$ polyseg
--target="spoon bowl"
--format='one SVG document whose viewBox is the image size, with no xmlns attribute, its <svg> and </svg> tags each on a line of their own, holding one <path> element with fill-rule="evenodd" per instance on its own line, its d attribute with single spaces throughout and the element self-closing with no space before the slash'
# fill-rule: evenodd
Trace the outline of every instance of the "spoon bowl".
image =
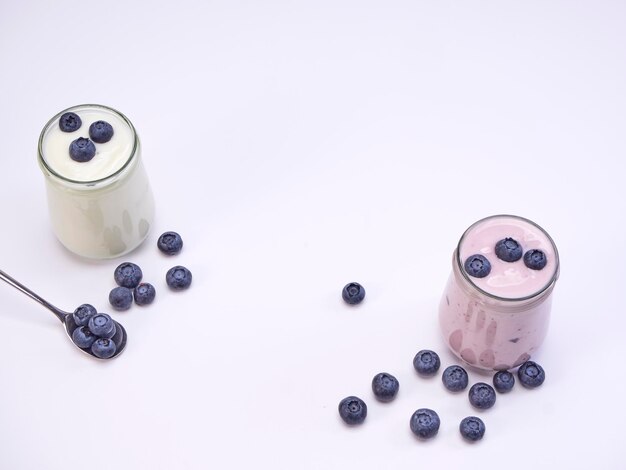
<svg viewBox="0 0 626 470">
<path fill-rule="evenodd" d="M 0 269 L 0 279 L 17 289 L 42 305 L 52 312 L 61 322 L 64 326 L 65 330 L 73 345 L 86 354 L 100 360 L 108 360 L 119 356 L 125 349 L 127 342 L 127 333 L 125 329 L 121 324 L 114 320 L 116 331 L 114 336 L 110 340 L 115 344 L 116 348 L 115 353 L 106 359 L 100 358 L 93 353 L 90 348 L 80 348 L 74 341 L 72 335 L 74 331 L 78 327 L 75 322 L 73 314 L 62 310 L 56 307 L 23 285 Z"/>
</svg>

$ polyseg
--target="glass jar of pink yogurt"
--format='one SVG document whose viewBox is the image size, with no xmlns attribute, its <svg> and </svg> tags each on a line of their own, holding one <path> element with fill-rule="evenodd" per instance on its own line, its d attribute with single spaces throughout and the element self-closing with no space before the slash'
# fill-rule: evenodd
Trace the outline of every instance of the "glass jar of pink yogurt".
<svg viewBox="0 0 626 470">
<path fill-rule="evenodd" d="M 441 300 L 439 312 L 440 326 L 444 339 L 454 354 L 470 366 L 487 370 L 507 370 L 518 366 L 529 359 L 544 341 L 548 328 L 553 290 L 559 275 L 559 258 L 557 249 L 552 239 L 545 230 L 530 220 L 512 215 L 496 215 L 479 220 L 468 228 L 462 236 L 453 254 L 452 261 L 452 271 Z M 508 248 L 515 247 L 516 256 L 502 256 L 504 241 Z M 500 241 L 500 250 L 495 249 Z"/>
</svg>

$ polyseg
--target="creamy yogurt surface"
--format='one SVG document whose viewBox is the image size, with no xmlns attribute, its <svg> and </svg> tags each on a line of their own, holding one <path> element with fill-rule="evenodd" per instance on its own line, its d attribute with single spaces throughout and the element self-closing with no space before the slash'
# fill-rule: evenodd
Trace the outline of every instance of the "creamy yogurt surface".
<svg viewBox="0 0 626 470">
<path fill-rule="evenodd" d="M 475 254 L 480 254 L 486 257 L 491 265 L 491 271 L 488 276 L 481 278 L 473 277 L 468 274 L 468 278 L 475 286 L 488 293 L 501 298 L 516 299 L 531 296 L 541 291 L 552 282 L 558 263 L 557 254 L 553 243 L 547 234 L 536 225 L 522 218 L 507 216 L 500 216 L 482 220 L 468 229 L 460 244 L 459 251 L 461 266 L 467 258 Z M 532 249 L 539 249 L 546 255 L 547 263 L 543 269 L 539 270 L 530 269 L 524 263 L 523 258 L 514 262 L 509 262 L 499 259 L 495 252 L 495 246 L 498 241 L 507 238 L 512 238 L 520 244 L 524 253 Z"/>
<path fill-rule="evenodd" d="M 86 182 L 101 180 L 119 171 L 127 162 L 131 156 L 135 147 L 135 135 L 132 128 L 126 120 L 112 110 L 91 105 L 71 109 L 83 120 L 80 128 L 73 132 L 63 132 L 59 126 L 58 117 L 46 130 L 41 143 L 42 156 L 45 162 L 52 171 L 62 177 L 73 181 Z M 91 124 L 99 120 L 106 121 L 113 127 L 114 133 L 110 141 L 103 143 L 95 143 L 96 154 L 89 162 L 77 162 L 70 157 L 69 148 L 72 142 L 80 137 L 89 138 L 89 128 Z"/>
</svg>

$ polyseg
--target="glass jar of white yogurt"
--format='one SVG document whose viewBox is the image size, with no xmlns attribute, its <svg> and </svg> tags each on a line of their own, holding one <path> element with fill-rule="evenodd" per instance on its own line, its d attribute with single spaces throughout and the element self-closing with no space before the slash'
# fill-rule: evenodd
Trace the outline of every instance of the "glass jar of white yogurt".
<svg viewBox="0 0 626 470">
<path fill-rule="evenodd" d="M 138 246 L 147 236 L 154 220 L 154 199 L 141 157 L 141 147 L 139 138 L 132 123 L 120 112 L 102 105 L 87 104 L 65 109 L 52 118 L 42 130 L 38 145 L 38 161 L 45 178 L 50 217 L 54 232 L 62 244 L 71 251 L 83 257 L 98 259 L 112 258 L 124 255 Z M 77 161 L 70 155 L 70 147 L 78 139 L 95 149 L 94 156 L 87 161 Z M 113 132 L 106 142 L 97 143 L 100 138 L 90 136 L 90 127 L 102 122 L 110 124 Z M 76 128 L 69 131 L 65 121 L 62 129 L 60 119 L 67 115 L 78 116 L 79 126 L 74 118 L 69 122 Z"/>
<path fill-rule="evenodd" d="M 548 329 L 553 290 L 559 275 L 559 258 L 557 249 L 551 237 L 538 225 L 525 218 L 509 215 L 496 215 L 478 221 L 468 228 L 460 239 L 452 258 L 452 271 L 440 302 L 439 320 L 444 339 L 454 354 L 467 364 L 484 370 L 507 370 L 518 366 L 529 359 L 544 341 Z M 501 241 L 500 248 L 495 247 Z"/>
</svg>

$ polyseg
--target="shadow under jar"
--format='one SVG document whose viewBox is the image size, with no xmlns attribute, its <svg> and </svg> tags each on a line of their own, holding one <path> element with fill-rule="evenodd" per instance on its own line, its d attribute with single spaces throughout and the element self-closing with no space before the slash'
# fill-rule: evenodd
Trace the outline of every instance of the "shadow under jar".
<svg viewBox="0 0 626 470">
<path fill-rule="evenodd" d="M 53 230 L 60 242 L 69 250 L 81 256 L 96 259 L 114 258 L 126 254 L 141 244 L 147 236 L 154 219 L 154 201 L 147 174 L 142 161 L 140 141 L 133 125 L 122 113 L 102 105 L 86 104 L 72 107 L 60 112 L 49 121 L 41 132 L 38 147 L 38 161 L 45 178 L 49 211 Z M 93 142 L 96 154 L 87 161 L 75 161 L 70 155 L 69 146 L 78 138 L 90 139 L 90 125 L 105 120 L 113 129 L 113 136 L 106 142 Z M 74 113 L 82 122 L 74 131 L 62 131 L 59 119 L 66 113 Z"/>
<path fill-rule="evenodd" d="M 478 221 L 468 228 L 459 241 L 452 258 L 452 271 L 440 302 L 439 319 L 443 338 L 456 356 L 469 365 L 483 370 L 507 370 L 518 366 L 529 359 L 543 342 L 547 333 L 551 308 L 552 292 L 559 275 L 559 258 L 557 249 L 551 237 L 540 227 L 528 219 L 511 215 L 495 215 Z M 505 261 L 496 255 L 496 243 L 506 239 L 512 239 L 522 248 L 522 256 L 514 261 Z M 482 255 L 490 265 L 490 272 L 483 277 L 472 276 L 465 267 L 466 260 L 474 255 Z M 545 257 L 546 265 L 539 269 L 529 267 L 524 258 L 538 253 L 531 250 L 540 250 Z"/>
</svg>

